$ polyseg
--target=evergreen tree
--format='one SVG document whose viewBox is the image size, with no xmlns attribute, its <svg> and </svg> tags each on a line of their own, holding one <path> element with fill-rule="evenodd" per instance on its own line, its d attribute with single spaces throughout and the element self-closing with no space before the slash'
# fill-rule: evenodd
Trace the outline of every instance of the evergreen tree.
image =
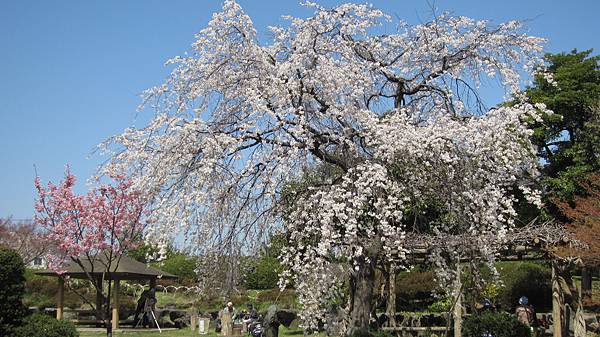
<svg viewBox="0 0 600 337">
<path fill-rule="evenodd" d="M 592 50 L 580 52 L 574 50 L 569 53 L 547 54 L 546 58 L 549 64 L 548 70 L 553 76 L 553 81 L 541 75 L 535 78 L 534 86 L 528 90 L 528 95 L 534 103 L 544 103 L 554 114 L 547 114 L 543 116 L 543 120 L 534 125 L 533 143 L 537 145 L 540 158 L 544 161 L 545 183 L 549 190 L 559 196 L 572 198 L 573 194 L 581 190 L 577 182 L 586 174 L 598 169 L 600 165 L 600 68 L 598 63 L 600 56 L 591 56 Z"/>
</svg>

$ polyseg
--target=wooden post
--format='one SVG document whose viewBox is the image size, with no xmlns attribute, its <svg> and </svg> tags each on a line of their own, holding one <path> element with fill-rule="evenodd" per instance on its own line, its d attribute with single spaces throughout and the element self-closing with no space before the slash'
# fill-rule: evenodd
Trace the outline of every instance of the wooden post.
<svg viewBox="0 0 600 337">
<path fill-rule="evenodd" d="M 454 337 L 462 337 L 462 290 L 461 273 L 461 269 L 460 262 L 457 262 L 457 273 L 455 286 L 454 293 L 456 297 L 455 302 L 453 313 L 454 327 Z"/>
<path fill-rule="evenodd" d="M 154 279 L 150 279 L 149 286 L 151 288 L 155 288 L 157 284 L 157 282 L 156 278 L 152 278 Z"/>
<path fill-rule="evenodd" d="M 577 301 L 577 307 L 574 319 L 574 324 L 573 328 L 574 332 L 574 337 L 587 337 L 587 332 L 585 319 L 583 310 L 582 295 L 582 287 L 577 287 L 578 296 Z"/>
<path fill-rule="evenodd" d="M 119 302 L 120 284 L 120 280 L 118 279 L 114 279 L 114 290 L 113 288 L 114 294 L 113 300 L 112 315 L 112 327 L 113 331 L 119 329 Z"/>
<path fill-rule="evenodd" d="M 553 337 L 563 337 L 562 333 L 563 329 L 563 309 L 564 303 L 563 295 L 561 289 L 559 277 L 560 277 L 557 268 L 556 262 L 552 262 L 552 308 L 553 330 Z"/>
<path fill-rule="evenodd" d="M 190 320 L 191 318 L 190 327 L 193 332 L 194 331 L 196 330 L 198 323 L 198 317 L 196 313 L 192 314 Z"/>
<path fill-rule="evenodd" d="M 63 318 L 64 295 L 64 280 L 61 276 L 58 279 L 57 305 L 56 318 L 58 320 L 62 320 Z"/>
<path fill-rule="evenodd" d="M 396 317 L 396 294 L 395 290 L 396 274 L 396 269 L 394 263 L 390 264 L 388 291 L 387 309 L 388 321 L 390 327 L 396 327 L 395 315 Z"/>
<path fill-rule="evenodd" d="M 582 296 L 582 300 L 590 300 L 592 295 L 592 275 L 591 270 L 589 267 L 583 266 L 582 269 L 582 279 L 581 286 Z"/>
</svg>

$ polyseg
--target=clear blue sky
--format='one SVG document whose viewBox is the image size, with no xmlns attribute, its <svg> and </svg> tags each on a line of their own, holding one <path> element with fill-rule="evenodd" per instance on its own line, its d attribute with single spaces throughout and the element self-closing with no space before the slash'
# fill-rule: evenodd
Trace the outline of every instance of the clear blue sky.
<svg viewBox="0 0 600 337">
<path fill-rule="evenodd" d="M 70 164 L 73 172 L 84 182 L 103 159 L 90 153 L 99 142 L 135 123 L 135 109 L 139 102 L 138 94 L 144 89 L 161 83 L 168 71 L 163 65 L 166 60 L 189 49 L 194 34 L 206 25 L 212 13 L 220 8 L 221 2 L 209 0 L 46 1 L 20 0 L 1 0 L 0 5 L 0 166 L 0 217 L 12 215 L 17 219 L 31 217 L 33 213 L 34 189 L 34 164 L 42 180 L 60 181 L 65 164 Z M 474 0 L 438 0 L 433 3 L 436 8 L 479 19 L 489 19 L 497 23 L 512 19 L 527 19 L 530 34 L 549 38 L 547 50 L 553 52 L 593 48 L 600 53 L 600 25 L 597 21 L 600 5 L 599 0 L 501 0 L 492 1 Z M 280 16 L 288 14 L 304 16 L 308 13 L 296 0 L 239 0 L 263 35 L 266 26 L 281 23 Z M 374 6 L 413 23 L 428 20 L 432 1 L 418 0 L 373 0 Z M 491 105 L 498 103 L 502 97 L 500 93 L 492 99 Z M 329 0 L 320 2 L 327 6 L 342 2 Z"/>
</svg>

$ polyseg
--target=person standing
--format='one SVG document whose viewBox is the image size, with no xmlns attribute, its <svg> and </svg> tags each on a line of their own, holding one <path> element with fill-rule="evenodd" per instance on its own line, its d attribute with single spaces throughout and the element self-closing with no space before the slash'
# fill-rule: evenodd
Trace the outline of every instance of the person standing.
<svg viewBox="0 0 600 337">
<path fill-rule="evenodd" d="M 220 312 L 220 316 L 222 327 L 222 335 L 225 336 L 231 336 L 233 333 L 233 321 L 236 315 L 236 311 L 234 307 L 232 302 L 228 302 L 225 308 Z"/>
<path fill-rule="evenodd" d="M 525 325 L 531 329 L 532 333 L 534 332 L 534 328 L 537 324 L 537 320 L 535 311 L 533 306 L 529 304 L 528 297 L 522 296 L 519 300 L 519 305 L 516 307 L 515 312 L 518 321 Z"/>
<path fill-rule="evenodd" d="M 141 318 L 143 328 L 149 325 L 150 318 L 154 309 L 156 304 L 156 292 L 155 288 L 151 288 L 142 292 L 142 293 L 137 303 L 136 310 L 134 318 L 134 327 L 138 326 L 140 322 L 139 321 Z M 140 319 L 140 313 L 142 316 Z"/>
</svg>

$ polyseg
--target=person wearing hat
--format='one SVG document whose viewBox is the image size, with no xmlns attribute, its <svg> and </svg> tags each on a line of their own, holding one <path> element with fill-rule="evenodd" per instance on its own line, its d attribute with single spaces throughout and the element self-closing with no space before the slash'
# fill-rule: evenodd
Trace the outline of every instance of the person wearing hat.
<svg viewBox="0 0 600 337">
<path fill-rule="evenodd" d="M 520 322 L 529 327 L 533 330 L 534 326 L 536 326 L 537 320 L 535 311 L 533 306 L 529 304 L 528 297 L 522 296 L 519 300 L 519 305 L 516 307 L 515 312 L 517 318 Z"/>
<path fill-rule="evenodd" d="M 220 312 L 220 316 L 222 327 L 222 334 L 225 336 L 231 336 L 233 331 L 233 321 L 237 314 L 232 302 L 228 302 L 225 308 Z"/>
</svg>

